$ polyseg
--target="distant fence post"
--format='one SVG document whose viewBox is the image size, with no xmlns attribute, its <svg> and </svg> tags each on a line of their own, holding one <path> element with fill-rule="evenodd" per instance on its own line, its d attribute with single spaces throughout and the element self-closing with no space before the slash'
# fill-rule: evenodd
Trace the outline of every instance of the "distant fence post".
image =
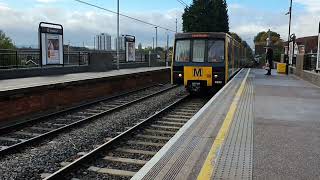
<svg viewBox="0 0 320 180">
<path fill-rule="evenodd" d="M 149 67 L 151 67 L 151 51 L 149 51 L 149 60 L 148 58 L 149 62 Z"/>
<path fill-rule="evenodd" d="M 16 63 L 14 64 L 16 64 L 16 68 L 18 68 L 18 51 L 16 49 L 15 54 L 15 59 Z"/>
<path fill-rule="evenodd" d="M 79 51 L 78 56 L 79 60 L 78 58 L 79 67 L 81 64 L 81 53 L 80 55 L 81 52 Z"/>
</svg>

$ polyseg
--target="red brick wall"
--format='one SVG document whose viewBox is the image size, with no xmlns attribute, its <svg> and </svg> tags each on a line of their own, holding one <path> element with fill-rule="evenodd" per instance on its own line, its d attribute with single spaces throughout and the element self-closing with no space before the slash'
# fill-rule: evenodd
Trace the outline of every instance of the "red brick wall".
<svg viewBox="0 0 320 180">
<path fill-rule="evenodd" d="M 32 88 L 22 93 L 12 94 L 4 97 L 0 97 L 0 124 L 6 124 L 19 119 L 23 120 L 63 108 L 69 107 L 102 97 L 103 97 L 118 93 L 148 86 L 152 84 L 170 82 L 170 77 L 169 70 L 160 70 L 162 71 L 157 71 L 113 77 L 101 79 L 99 79 L 60 85 L 62 84 L 46 87 Z"/>
</svg>

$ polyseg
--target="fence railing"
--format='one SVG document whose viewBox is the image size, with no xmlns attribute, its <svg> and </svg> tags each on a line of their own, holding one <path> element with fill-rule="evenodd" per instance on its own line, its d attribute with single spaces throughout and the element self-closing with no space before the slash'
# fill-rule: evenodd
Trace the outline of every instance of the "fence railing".
<svg viewBox="0 0 320 180">
<path fill-rule="evenodd" d="M 38 50 L 14 50 L 0 49 L 0 69 L 24 68 L 41 67 L 40 56 L 40 51 Z M 88 52 L 75 52 L 71 51 L 69 52 L 64 52 L 64 66 L 73 66 L 88 65 L 90 60 L 90 53 Z"/>
<path fill-rule="evenodd" d="M 303 69 L 305 70 L 312 71 L 316 71 L 317 58 L 317 54 L 306 54 L 304 57 Z"/>
</svg>

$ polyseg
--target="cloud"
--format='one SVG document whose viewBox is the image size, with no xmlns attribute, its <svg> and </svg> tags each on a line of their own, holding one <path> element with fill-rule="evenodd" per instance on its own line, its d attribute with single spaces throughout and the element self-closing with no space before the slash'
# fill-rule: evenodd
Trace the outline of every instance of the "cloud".
<svg viewBox="0 0 320 180">
<path fill-rule="evenodd" d="M 294 3 L 297 3 L 303 5 L 307 8 L 309 12 L 319 12 L 320 10 L 320 1 L 318 0 L 294 0 Z M 319 19 L 319 15 L 318 13 L 318 17 Z"/>
<path fill-rule="evenodd" d="M 97 9 L 89 8 L 83 11 L 78 10 L 72 11 L 60 7 L 40 6 L 35 6 L 31 8 L 21 9 L 15 9 L 10 7 L 6 4 L 0 2 L 0 20 L 1 28 L 19 45 L 38 45 L 38 26 L 39 22 L 44 21 L 58 23 L 64 26 L 65 35 L 64 39 L 67 44 L 69 40 L 72 45 L 82 46 L 83 42 L 88 46 L 93 46 L 93 36 L 103 32 L 111 34 L 114 38 L 116 35 L 116 17 L 114 14 L 106 13 Z M 284 11 L 280 12 L 274 11 L 263 11 L 249 8 L 237 3 L 229 4 L 230 31 L 237 33 L 253 47 L 253 37 L 259 32 L 270 29 L 279 33 L 284 40 L 287 39 L 288 31 L 288 16 L 284 15 Z M 297 37 L 308 36 L 317 34 L 320 10 L 319 6 L 320 0 L 294 0 L 294 2 L 305 7 L 301 10 L 293 13 L 292 32 L 296 33 Z M 151 23 L 167 27 L 174 30 L 176 17 L 178 17 L 178 30 L 182 29 L 182 21 L 181 16 L 184 10 L 176 8 L 162 12 L 146 10 L 142 12 L 134 12 L 127 14 Z M 121 17 L 120 20 L 120 30 L 122 34 L 131 34 L 136 36 L 137 44 L 141 42 L 143 46 L 152 46 L 152 37 L 155 37 L 155 27 Z M 166 31 L 159 29 L 158 36 L 159 42 L 159 46 L 164 46 L 166 43 Z M 59 0 L 36 0 L 39 2 L 51 2 Z M 171 32 L 170 37 L 172 44 L 173 35 Z"/>
<path fill-rule="evenodd" d="M 240 5 L 236 4 L 229 4 L 230 30 L 237 33 L 253 47 L 253 39 L 256 34 L 261 31 L 266 31 L 270 29 L 277 32 L 281 35 L 282 39 L 286 40 L 288 36 L 288 26 L 289 16 L 284 16 L 285 12 L 269 11 L 265 11 L 257 10 L 253 8 L 244 7 Z M 320 0 L 294 0 L 295 6 L 302 6 L 304 7 L 294 11 L 292 19 L 292 29 L 291 33 L 295 33 L 299 37 L 307 36 L 316 35 L 318 30 L 318 23 L 320 19 Z"/>
<path fill-rule="evenodd" d="M 34 7 L 29 9 L 19 10 L 7 8 L 7 9 L 0 11 L 0 20 L 1 28 L 15 41 L 17 45 L 34 45 L 38 44 L 38 39 L 37 30 L 39 22 L 44 21 L 62 24 L 64 27 L 64 38 L 66 44 L 69 40 L 72 45 L 82 46 L 83 43 L 88 46 L 93 46 L 93 39 L 96 34 L 103 33 L 108 33 L 115 37 L 116 35 L 116 15 L 93 9 L 85 11 L 71 11 L 61 8 L 55 8 L 39 6 Z M 143 46 L 152 46 L 152 39 L 155 35 L 155 27 L 131 20 L 121 16 L 120 21 L 120 30 L 122 34 L 131 34 L 136 36 L 137 43 L 142 42 Z M 129 15 L 148 22 L 172 29 L 175 29 L 175 20 L 177 15 L 182 13 L 177 9 L 172 9 L 165 12 L 140 12 L 128 14 Z M 166 31 L 159 29 L 158 34 L 159 46 L 164 46 L 166 42 Z M 178 22 L 182 22 L 180 18 Z M 171 40 L 173 35 L 171 32 Z"/>
</svg>

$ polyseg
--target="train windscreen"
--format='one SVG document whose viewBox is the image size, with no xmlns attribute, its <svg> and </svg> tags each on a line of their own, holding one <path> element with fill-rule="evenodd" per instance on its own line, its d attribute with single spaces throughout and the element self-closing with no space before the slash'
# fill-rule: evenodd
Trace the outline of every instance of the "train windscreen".
<svg viewBox="0 0 320 180">
<path fill-rule="evenodd" d="M 193 43 L 193 57 L 192 61 L 195 62 L 204 62 L 205 58 L 205 44 L 206 46 L 205 40 L 194 40 Z"/>
<path fill-rule="evenodd" d="M 220 40 L 209 40 L 208 43 L 208 62 L 223 62 L 224 60 L 224 50 L 225 48 L 224 41 Z"/>
<path fill-rule="evenodd" d="M 176 42 L 175 59 L 176 62 L 189 62 L 190 60 L 190 40 L 180 40 Z"/>
</svg>

